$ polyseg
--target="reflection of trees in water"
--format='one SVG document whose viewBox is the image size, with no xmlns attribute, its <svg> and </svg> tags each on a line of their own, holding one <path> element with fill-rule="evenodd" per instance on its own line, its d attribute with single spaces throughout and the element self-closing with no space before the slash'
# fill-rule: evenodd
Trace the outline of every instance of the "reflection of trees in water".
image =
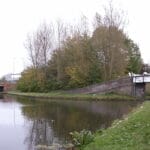
<svg viewBox="0 0 150 150">
<path fill-rule="evenodd" d="M 0 93 L 0 100 L 3 100 L 4 99 L 4 95 Z"/>
<path fill-rule="evenodd" d="M 68 140 L 69 132 L 76 130 L 79 131 L 83 129 L 87 129 L 94 130 L 102 127 L 106 127 L 111 123 L 112 117 L 112 116 L 107 114 L 103 114 L 103 115 L 90 112 L 89 110 L 87 111 L 77 107 L 78 106 L 73 106 L 67 107 L 69 106 L 63 106 L 59 104 L 55 103 L 45 103 L 47 104 L 43 104 L 39 105 L 39 104 L 31 106 L 26 106 L 22 108 L 23 112 L 23 113 L 27 118 L 27 119 L 31 120 L 37 124 L 39 124 L 39 122 L 35 120 L 44 120 L 49 127 L 54 131 L 55 137 L 56 135 L 58 139 L 62 141 Z M 50 120 L 53 120 L 53 124 L 51 123 L 52 121 Z M 42 123 L 44 129 L 44 122 L 43 124 Z M 36 125 L 39 127 L 40 127 L 40 125 Z"/>
<path fill-rule="evenodd" d="M 18 100 L 25 105 L 22 108 L 22 112 L 29 122 L 31 122 L 30 127 L 28 138 L 26 138 L 26 142 L 28 142 L 29 148 L 39 144 L 50 145 L 54 142 L 58 143 L 62 143 L 69 139 L 69 132 L 74 131 L 74 130 L 79 131 L 84 129 L 95 130 L 101 128 L 105 128 L 109 126 L 113 120 L 119 117 L 119 118 L 124 114 L 122 113 L 127 113 L 132 107 L 136 105 L 136 102 L 123 103 L 119 102 L 116 103 L 112 102 L 102 102 L 98 103 L 94 102 L 79 102 L 81 101 L 76 102 L 72 101 L 73 102 L 57 101 L 46 102 L 38 101 L 26 101 Z"/>
<path fill-rule="evenodd" d="M 36 119 L 32 121 L 29 128 L 30 128 L 29 131 L 29 133 L 27 134 L 29 134 L 25 141 L 27 144 L 28 142 L 28 150 L 32 150 L 34 146 L 39 145 L 51 145 L 53 143 L 53 139 L 54 135 L 52 134 L 54 134 L 52 129 L 51 128 L 50 124 L 52 123 L 44 119 Z"/>
<path fill-rule="evenodd" d="M 0 93 L 0 101 L 4 102 L 2 103 L 12 102 L 16 101 L 14 98 L 9 96 L 5 94 Z"/>
</svg>

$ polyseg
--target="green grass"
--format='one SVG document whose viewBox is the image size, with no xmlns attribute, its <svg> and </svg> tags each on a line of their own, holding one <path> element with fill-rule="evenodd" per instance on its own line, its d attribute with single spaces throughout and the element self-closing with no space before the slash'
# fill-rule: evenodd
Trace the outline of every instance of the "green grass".
<svg viewBox="0 0 150 150">
<path fill-rule="evenodd" d="M 60 99 L 77 100 L 135 100 L 135 98 L 133 97 L 128 96 L 124 95 L 110 94 L 69 94 L 63 91 L 59 91 L 47 93 L 30 93 L 16 92 L 12 91 L 14 92 L 8 92 L 7 94 L 22 96 L 25 96 L 38 98 L 55 99 Z"/>
<path fill-rule="evenodd" d="M 91 143 L 82 149 L 87 150 L 150 150 L 150 101 L 146 101 L 148 102 L 145 102 L 138 108 L 133 112 L 123 119 L 125 120 L 115 121 L 111 127 L 107 129 L 102 131 L 102 133 L 99 133 L 95 134 L 95 138 L 93 143 Z"/>
</svg>

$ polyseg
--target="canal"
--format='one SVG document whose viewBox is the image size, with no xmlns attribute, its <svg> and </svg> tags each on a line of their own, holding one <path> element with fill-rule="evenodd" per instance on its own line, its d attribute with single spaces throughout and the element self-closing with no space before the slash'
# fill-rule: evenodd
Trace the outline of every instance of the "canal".
<svg viewBox="0 0 150 150">
<path fill-rule="evenodd" d="M 18 98 L 7 96 L 0 96 L 0 150 L 35 150 L 37 145 L 53 145 L 53 143 L 57 143 L 62 144 L 70 142 L 70 137 L 69 133 L 73 131 L 79 131 L 85 129 L 93 131 L 96 131 L 97 129 L 106 128 L 110 126 L 113 120 L 121 118 L 128 113 L 135 107 L 140 103 L 136 101 L 75 101 L 55 100 L 51 100 L 47 101 L 42 99 L 38 100 L 33 99 L 20 97 Z"/>
</svg>

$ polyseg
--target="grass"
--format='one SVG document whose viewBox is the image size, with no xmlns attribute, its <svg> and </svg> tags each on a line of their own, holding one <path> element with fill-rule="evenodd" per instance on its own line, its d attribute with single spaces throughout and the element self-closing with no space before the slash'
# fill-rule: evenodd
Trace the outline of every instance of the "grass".
<svg viewBox="0 0 150 150">
<path fill-rule="evenodd" d="M 138 108 L 135 111 L 128 115 L 129 116 L 123 119 L 125 120 L 115 121 L 111 127 L 105 130 L 104 130 L 100 133 L 96 133 L 95 136 L 94 142 L 91 143 L 82 149 L 87 150 L 150 150 L 150 101 L 146 101 Z"/>
<path fill-rule="evenodd" d="M 55 99 L 60 99 L 77 100 L 135 100 L 135 98 L 133 97 L 128 96 L 124 95 L 112 94 L 113 93 L 109 94 L 70 94 L 63 91 L 59 91 L 47 93 L 27 93 L 12 91 L 7 93 L 8 94 L 22 96 L 33 97 L 38 98 Z"/>
</svg>

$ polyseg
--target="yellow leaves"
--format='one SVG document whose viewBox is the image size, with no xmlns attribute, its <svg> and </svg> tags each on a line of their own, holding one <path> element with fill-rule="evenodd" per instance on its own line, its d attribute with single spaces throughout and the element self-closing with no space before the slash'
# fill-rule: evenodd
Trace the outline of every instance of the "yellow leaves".
<svg viewBox="0 0 150 150">
<path fill-rule="evenodd" d="M 33 92 L 38 91 L 44 88 L 44 85 L 46 80 L 44 72 L 40 69 L 29 68 L 27 69 L 22 73 L 22 77 L 20 79 L 18 83 L 18 89 L 25 92 L 27 91 L 31 92 L 33 91 L 35 91 Z"/>
<path fill-rule="evenodd" d="M 78 73 L 78 68 L 76 67 L 67 67 L 65 70 L 67 75 L 69 75 L 69 77 L 70 77 L 72 81 L 77 82 L 77 83 L 80 82 L 81 79 L 79 78 Z"/>
<path fill-rule="evenodd" d="M 81 71 L 80 73 L 80 68 L 81 70 L 80 66 L 69 66 L 71 67 L 66 67 L 65 71 L 66 73 L 70 78 L 70 84 L 73 85 L 83 85 L 85 82 L 85 78 L 83 74 L 82 73 Z"/>
</svg>

